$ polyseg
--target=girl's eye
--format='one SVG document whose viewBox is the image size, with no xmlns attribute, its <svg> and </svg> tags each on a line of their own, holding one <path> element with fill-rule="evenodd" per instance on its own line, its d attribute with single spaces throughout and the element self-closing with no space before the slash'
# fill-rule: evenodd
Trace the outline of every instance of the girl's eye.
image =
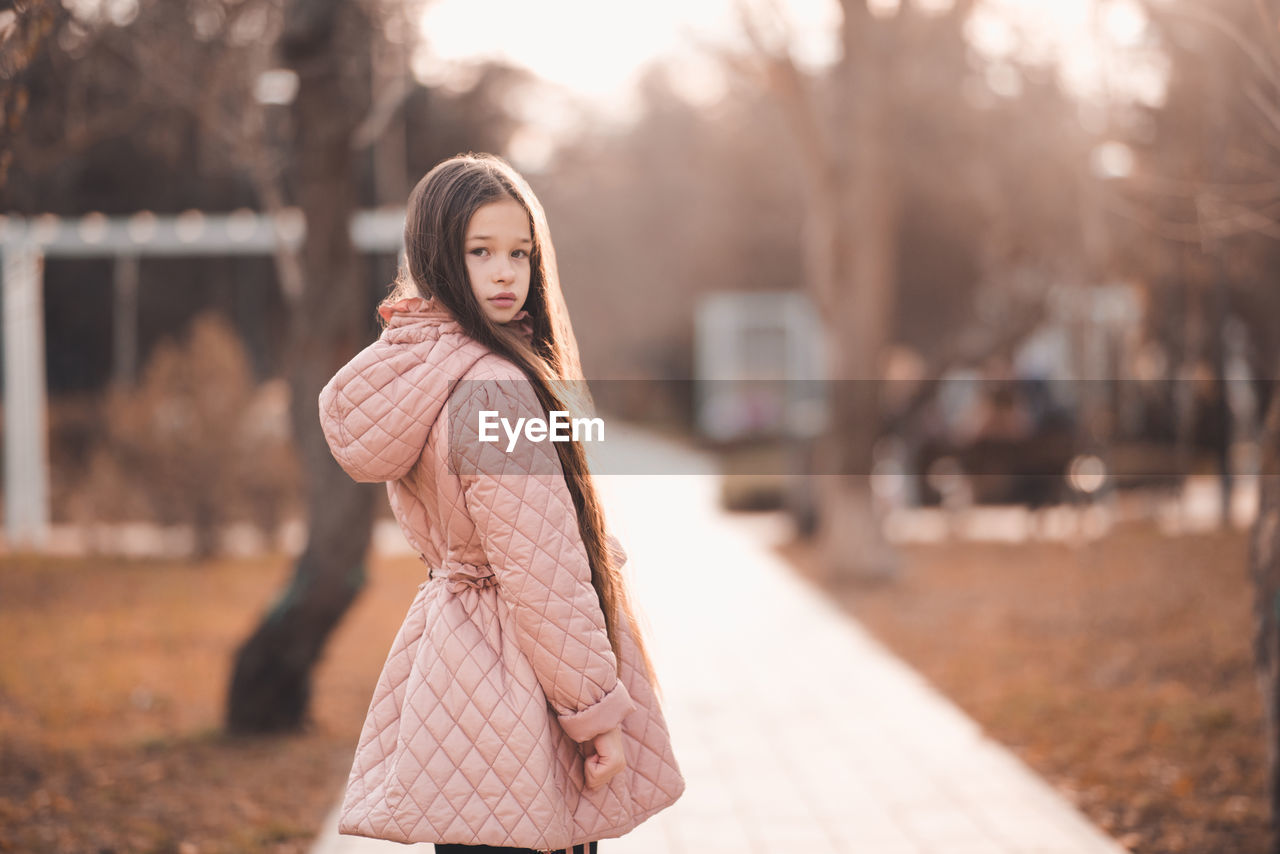
<svg viewBox="0 0 1280 854">
<path fill-rule="evenodd" d="M 528 251 L 521 249 L 517 249 L 512 253 L 517 257 L 524 258 L 528 257 Z"/>
<path fill-rule="evenodd" d="M 471 250 L 469 254 L 478 255 L 487 251 L 484 247 L 478 247 Z"/>
</svg>

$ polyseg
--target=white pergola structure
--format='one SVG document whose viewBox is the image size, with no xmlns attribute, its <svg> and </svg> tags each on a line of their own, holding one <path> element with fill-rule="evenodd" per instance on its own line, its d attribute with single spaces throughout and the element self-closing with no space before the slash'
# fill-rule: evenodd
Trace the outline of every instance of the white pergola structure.
<svg viewBox="0 0 1280 854">
<path fill-rule="evenodd" d="M 139 261 L 144 256 L 195 257 L 273 254 L 281 245 L 296 250 L 305 236 L 305 219 L 297 208 L 272 216 L 243 209 L 219 216 L 193 210 L 165 217 L 146 211 L 118 218 L 93 213 L 72 220 L 47 214 L 30 218 L 0 216 L 0 268 L 3 280 L 3 398 L 5 533 L 8 548 L 42 549 L 47 542 L 50 511 L 47 400 L 42 296 L 44 259 L 54 257 L 104 257 L 114 259 L 113 376 L 122 380 L 136 374 Z M 358 251 L 401 253 L 404 216 L 403 207 L 358 211 L 351 221 L 351 235 Z"/>
</svg>

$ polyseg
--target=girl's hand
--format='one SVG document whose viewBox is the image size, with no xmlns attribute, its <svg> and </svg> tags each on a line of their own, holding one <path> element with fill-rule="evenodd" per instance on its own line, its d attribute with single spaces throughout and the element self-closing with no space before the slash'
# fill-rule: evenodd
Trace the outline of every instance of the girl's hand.
<svg viewBox="0 0 1280 854">
<path fill-rule="evenodd" d="M 587 788 L 592 789 L 605 785 L 626 766 L 621 728 L 617 727 L 597 736 L 590 742 L 595 751 L 585 759 L 584 768 Z"/>
</svg>

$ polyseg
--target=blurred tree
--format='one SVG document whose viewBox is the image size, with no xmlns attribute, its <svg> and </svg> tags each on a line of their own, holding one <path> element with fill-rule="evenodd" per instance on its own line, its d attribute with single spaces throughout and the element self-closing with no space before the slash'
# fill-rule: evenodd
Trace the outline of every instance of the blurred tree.
<svg viewBox="0 0 1280 854">
<path fill-rule="evenodd" d="M 544 172 L 531 178 L 544 200 L 556 235 L 557 255 L 572 310 L 584 319 L 577 330 L 589 376 L 661 381 L 687 379 L 692 371 L 692 319 L 698 298 L 714 289 L 770 290 L 800 287 L 798 235 L 790 227 L 800 212 L 795 164 L 778 162 L 774 151 L 787 140 L 759 93 L 740 87 L 714 105 L 695 103 L 679 93 L 671 70 L 655 65 L 642 77 L 640 115 L 622 128 L 597 122 L 561 144 Z M 683 418 L 680 384 L 649 383 L 630 404 L 611 401 L 626 408 L 628 417 Z M 657 389 L 672 391 L 672 397 L 658 402 L 652 393 Z"/>
<path fill-rule="evenodd" d="M 363 586 L 377 490 L 373 485 L 353 482 L 333 460 L 318 421 L 315 401 L 322 386 L 367 338 L 370 314 L 348 225 L 359 201 L 352 142 L 369 97 L 360 74 L 351 74 L 352 57 L 368 57 L 370 18 L 358 5 L 336 0 L 289 0 L 280 41 L 280 55 L 298 77 L 298 89 L 291 107 L 295 133 L 290 150 L 296 165 L 297 196 L 308 226 L 301 254 L 303 290 L 290 317 L 288 354 L 293 432 L 306 474 L 308 537 L 288 588 L 237 653 L 227 701 L 227 725 L 232 732 L 259 732 L 297 729 L 304 721 L 309 702 L 312 671 L 328 637 Z"/>
<path fill-rule="evenodd" d="M 1112 200 L 1121 212 L 1142 224 L 1152 237 L 1153 255 L 1184 281 L 1184 302 L 1191 347 L 1203 346 L 1215 368 L 1217 395 L 1226 411 L 1227 310 L 1234 304 L 1249 335 L 1249 355 L 1266 410 L 1260 441 L 1259 507 L 1250 535 L 1250 572 L 1255 586 L 1253 639 L 1256 671 L 1265 711 L 1268 795 L 1271 807 L 1272 852 L 1280 852 L 1280 396 L 1275 388 L 1280 361 L 1279 295 L 1268 283 L 1280 258 L 1280 169 L 1276 168 L 1275 153 L 1280 144 L 1280 14 L 1275 3 L 1262 0 L 1228 0 L 1212 3 L 1175 0 L 1147 6 L 1160 31 L 1173 66 L 1167 102 L 1155 115 L 1158 132 L 1144 151 L 1146 167 L 1136 176 L 1130 193 Z"/>
<path fill-rule="evenodd" d="M 276 0 L 250 0 L 225 6 L 222 2 L 143 3 L 71 3 L 59 9 L 54 31 L 31 66 L 31 102 L 26 125 L 13 144 L 18 167 L 2 192 L 5 209 L 25 214 L 176 212 L 193 206 L 212 211 L 255 206 L 275 212 L 283 210 L 284 165 L 268 143 L 278 116 L 252 94 L 258 77 L 271 68 L 270 46 L 280 20 Z M 185 259 L 147 259 L 139 265 L 138 355 L 140 363 L 166 336 L 179 334 L 200 311 L 216 307 L 234 318 L 246 335 L 258 376 L 266 375 L 279 357 L 279 348 L 265 331 L 284 314 L 283 290 L 276 281 L 298 280 L 291 257 L 279 247 L 272 261 L 225 257 L 194 263 Z M 101 322 L 111 314 L 110 259 L 52 260 L 46 265 L 47 343 L 51 392 L 100 389 L 112 375 L 111 324 Z"/>
<path fill-rule="evenodd" d="M 365 3 L 193 0 L 187 3 L 87 4 L 86 20 L 67 19 L 59 46 L 45 60 L 65 78 L 46 92 L 58 106 L 44 114 L 49 124 L 34 126 L 22 137 L 18 160 L 35 173 L 55 174 L 68 160 L 114 137 L 136 151 L 135 123 L 158 113 L 178 120 L 143 124 L 143 128 L 162 131 L 147 146 L 178 161 L 191 149 L 188 134 L 195 134 L 196 163 L 218 162 L 226 171 L 245 175 L 260 207 L 275 215 L 285 212 L 290 183 L 308 225 L 300 255 L 278 243 L 275 254 L 276 272 L 290 310 L 285 346 L 294 438 L 305 471 L 309 536 L 289 587 L 238 653 L 227 702 L 227 727 L 235 732 L 297 729 L 303 722 L 310 693 L 310 674 L 325 641 L 361 587 L 376 490 L 351 481 L 332 459 L 318 423 L 314 402 L 323 383 L 369 336 L 373 329 L 371 289 L 365 286 L 349 231 L 350 218 L 359 202 L 354 138 L 363 116 L 385 114 L 392 109 L 376 103 L 370 111 L 369 55 L 372 32 Z M 277 45 L 297 82 L 297 94 L 262 92 Z M 293 140 L 283 148 L 275 144 L 268 103 L 289 103 Z M 125 211 L 146 199 L 146 189 L 113 196 Z M 84 73 L 74 65 L 92 50 L 98 75 Z M 179 190 L 168 204 L 189 202 Z"/>
<path fill-rule="evenodd" d="M 143 209 L 171 214 L 190 208 L 221 211 L 244 207 L 278 213 L 295 203 L 296 168 L 285 146 L 290 130 L 290 71 L 277 67 L 276 43 L 283 20 L 282 0 L 185 0 L 181 2 L 54 4 L 52 29 L 24 75 L 30 103 L 21 131 L 11 138 L 17 164 L 0 190 L 0 209 L 25 214 L 130 214 Z M 516 126 L 503 107 L 523 73 L 492 62 L 481 66 L 470 85 L 429 89 L 412 80 L 376 86 L 369 71 L 355 149 L 360 204 L 403 203 L 378 185 L 376 163 L 389 163 L 396 155 L 378 147 L 403 129 L 404 168 L 382 171 L 418 175 L 443 157 L 468 148 L 502 151 Z M 285 327 L 299 276 L 294 259 L 278 253 L 272 258 L 147 258 L 139 265 L 138 352 L 140 364 L 169 335 L 178 334 L 202 311 L 215 308 L 230 316 L 245 336 L 259 379 L 278 374 L 285 357 Z M 111 325 L 101 321 L 111 310 L 110 262 L 97 259 L 51 260 L 46 264 L 47 340 L 50 392 L 100 391 L 111 377 Z M 369 0 L 378 20 L 370 45 L 415 38 L 417 2 Z M 394 275 L 394 257 L 371 258 L 363 280 L 371 300 Z M 392 50 L 401 54 L 414 46 L 405 42 Z"/>
<path fill-rule="evenodd" d="M 653 68 L 643 80 L 641 114 L 620 129 L 599 122 L 563 142 L 539 182 L 558 236 L 557 247 L 574 311 L 590 318 L 636 317 L 635 323 L 584 323 L 580 336 L 587 366 L 602 376 L 689 377 L 692 363 L 691 312 L 707 291 L 806 288 L 801 224 L 805 208 L 804 162 L 793 131 L 754 65 L 748 74 L 729 75 L 718 100 L 686 96 L 678 68 Z M 895 283 L 888 338 L 922 354 L 934 379 L 956 363 L 1014 349 L 1039 318 L 1049 282 L 1081 279 L 1081 218 L 1076 189 L 1089 142 L 1076 119 L 1076 106 L 1056 85 L 1052 69 L 1025 69 L 1020 97 L 997 96 L 985 84 L 985 67 L 970 58 L 951 86 L 899 115 L 903 202 L 895 244 Z M 638 418 L 653 414 L 652 400 L 631 413 Z M 814 107 L 829 121 L 830 106 L 815 97 Z"/>
<path fill-rule="evenodd" d="M 288 588 L 238 652 L 227 700 L 227 726 L 234 731 L 290 730 L 305 722 L 312 669 L 329 634 L 361 587 L 377 489 L 351 481 L 335 464 L 319 429 L 314 402 L 324 381 L 377 332 L 373 306 L 390 277 L 373 283 L 349 239 L 349 217 L 362 202 L 402 203 L 411 174 L 460 149 L 503 150 L 514 126 L 501 108 L 511 87 L 527 78 L 492 62 L 482 67 L 474 85 L 452 92 L 428 91 L 404 78 L 405 43 L 381 44 L 416 32 L 418 2 L 283 2 L 279 0 L 144 0 L 136 4 L 86 3 L 57 8 L 56 27 L 32 65 L 32 121 L 15 140 L 16 159 L 23 167 L 5 190 L 8 204 L 27 212 L 81 213 L 89 206 L 109 213 L 250 205 L 281 213 L 297 202 L 307 221 L 307 236 L 300 254 L 279 246 L 275 259 L 287 327 L 282 339 L 295 444 L 305 470 L 309 538 Z M 146 265 L 189 284 L 191 261 L 169 260 Z M 159 292 L 185 306 L 199 305 L 201 294 L 167 286 Z M 399 169 L 374 168 L 377 153 L 402 159 Z M 64 305 L 50 303 L 50 323 L 56 326 Z M 98 293 L 104 283 L 81 275 Z M 384 141 L 402 133 L 400 146 Z M 381 69 L 372 56 L 382 51 Z"/>
<path fill-rule="evenodd" d="M 355 4 L 338 0 L 288 0 L 279 45 L 280 55 L 297 76 L 299 86 L 290 108 L 294 132 L 289 149 L 296 195 L 308 226 L 301 254 L 302 290 L 290 315 L 287 352 L 294 439 L 306 473 L 308 539 L 289 586 L 237 653 L 227 701 L 227 726 L 234 732 L 265 732 L 297 729 L 304 723 L 308 709 L 312 672 L 327 640 L 363 587 L 376 498 L 383 492 L 372 484 L 355 483 L 334 461 L 317 419 L 316 400 L 323 385 L 371 336 L 374 313 L 348 226 L 362 196 L 354 150 L 380 139 L 391 117 L 413 93 L 402 84 L 389 86 L 370 102 L 370 46 L 380 22 L 394 29 L 406 27 L 405 21 L 381 22 L 377 4 Z M 403 202 L 393 195 L 406 191 L 410 173 L 397 167 L 374 177 L 372 191 L 382 202 Z M 501 90 L 502 72 L 489 65 L 482 76 L 485 94 Z M 484 139 L 501 141 L 502 123 L 485 130 Z M 412 140 L 406 137 L 404 152 L 413 151 Z"/>
<path fill-rule="evenodd" d="M 1150 281 L 1153 292 L 1152 333 L 1168 357 L 1172 424 L 1179 470 L 1191 471 L 1201 450 L 1211 451 L 1220 479 L 1219 524 L 1228 525 L 1231 515 L 1233 434 L 1253 427 L 1233 422 L 1227 377 L 1234 347 L 1228 328 L 1246 329 L 1248 358 L 1254 377 L 1269 371 L 1274 362 L 1275 328 L 1269 319 L 1280 307 L 1275 291 L 1257 287 L 1258 276 L 1275 258 L 1279 246 L 1259 228 L 1264 208 L 1251 203 L 1265 200 L 1269 147 L 1254 130 L 1257 120 L 1249 91 L 1258 72 L 1247 55 L 1198 15 L 1196 4 L 1151 5 L 1152 26 L 1170 66 L 1169 82 L 1161 105 L 1145 110 L 1115 132 L 1138 152 L 1134 173 L 1109 187 L 1105 201 L 1112 214 L 1109 225 L 1125 234 L 1114 260 L 1118 271 Z M 1227 2 L 1211 13 L 1211 18 L 1235 26 L 1256 13 L 1251 2 Z"/>
<path fill-rule="evenodd" d="M 315 400 L 321 384 L 376 332 L 372 307 L 382 286 L 371 287 L 348 233 L 349 219 L 361 201 L 403 202 L 408 169 L 424 169 L 459 146 L 501 150 L 513 124 L 494 109 L 521 75 L 490 63 L 471 87 L 457 93 L 427 92 L 403 79 L 403 45 L 391 51 L 389 85 L 375 86 L 370 54 L 388 33 L 412 33 L 413 3 L 283 3 L 279 0 L 190 0 L 186 3 L 78 4 L 75 14 L 56 7 L 54 35 L 36 57 L 29 82 L 38 89 L 29 124 L 13 142 L 22 169 L 4 195 L 19 210 L 78 214 L 89 206 L 116 214 L 146 207 L 163 210 L 251 205 L 280 214 L 296 199 L 307 219 L 307 237 L 300 255 L 278 246 L 276 272 L 288 311 L 283 347 L 296 449 L 307 472 L 308 541 L 290 584 L 238 653 L 227 705 L 227 727 L 237 731 L 295 730 L 305 719 L 312 667 L 330 633 L 361 587 L 377 489 L 349 480 L 330 455 L 316 419 Z M 399 173 L 369 168 L 389 128 L 404 135 Z M 411 122 L 403 122 L 402 110 L 419 109 Z M 198 293 L 174 297 L 198 305 Z M 275 68 L 277 50 L 289 68 Z"/>
<path fill-rule="evenodd" d="M 974 2 L 961 0 L 945 8 L 925 10 L 907 1 L 890 10 L 861 0 L 841 0 L 840 56 L 816 88 L 791 56 L 793 38 L 776 3 L 754 9 L 740 4 L 744 31 L 755 49 L 752 57 L 725 55 L 731 64 L 772 91 L 793 132 L 806 191 L 804 236 L 806 281 L 827 327 L 831 419 L 813 465 L 820 487 L 818 538 L 825 565 L 836 576 L 873 576 L 893 573 L 899 560 L 886 543 L 873 510 L 869 479 L 881 426 L 881 378 L 893 333 L 908 174 L 922 147 L 932 155 L 949 157 L 955 131 L 965 127 L 956 114 L 965 104 L 960 87 L 966 72 L 966 46 L 962 25 Z"/>
<path fill-rule="evenodd" d="M 0 10 L 0 188 L 4 187 L 13 159 L 14 140 L 22 133 L 29 97 L 27 81 L 30 66 L 44 41 L 54 30 L 59 10 L 58 0 L 15 0 L 8 9 Z"/>
</svg>

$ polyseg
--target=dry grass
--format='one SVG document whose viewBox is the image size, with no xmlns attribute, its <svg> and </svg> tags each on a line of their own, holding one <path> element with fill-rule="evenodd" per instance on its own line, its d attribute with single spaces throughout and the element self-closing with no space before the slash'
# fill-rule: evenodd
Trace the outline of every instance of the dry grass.
<svg viewBox="0 0 1280 854">
<path fill-rule="evenodd" d="M 421 575 L 418 561 L 380 561 L 371 566 L 370 585 L 334 638 L 316 679 L 312 722 L 303 734 L 277 738 L 227 738 L 219 729 L 232 654 L 292 570 L 287 559 L 223 561 L 195 564 L 6 558 L 0 580 L 0 689 L 0 852 L 172 852 L 178 854 L 305 851 L 345 780 L 355 742 L 380 667 Z"/>
<path fill-rule="evenodd" d="M 1138 853 L 1191 852 L 1198 854 L 1261 854 L 1268 851 L 1261 699 L 1253 676 L 1251 596 L 1244 535 L 1233 533 L 1169 539 L 1148 528 L 1134 526 L 1078 551 L 1059 544 L 957 544 L 904 547 L 905 570 L 899 582 L 885 585 L 827 584 L 826 589 L 884 642 L 1083 809 L 1089 817 Z M 812 548 L 795 542 L 781 551 L 809 579 L 817 578 Z"/>
<path fill-rule="evenodd" d="M 284 582 L 291 566 L 283 559 L 184 564 L 7 558 L 0 577 L 0 699 L 0 852 L 302 853 L 342 785 L 376 676 L 422 573 L 417 560 L 375 561 L 370 585 L 331 643 L 315 684 L 314 720 L 306 733 L 286 738 L 228 739 L 218 731 L 232 652 Z M 1242 535 L 1171 538 L 1131 528 L 1078 552 L 1055 544 L 910 546 L 901 583 L 879 587 L 839 586 L 830 591 L 875 633 L 1104 827 L 1140 853 L 1261 854 L 1267 845 L 1260 702 L 1250 662 L 1251 600 Z M 796 543 L 783 552 L 813 578 L 811 551 Z"/>
</svg>

